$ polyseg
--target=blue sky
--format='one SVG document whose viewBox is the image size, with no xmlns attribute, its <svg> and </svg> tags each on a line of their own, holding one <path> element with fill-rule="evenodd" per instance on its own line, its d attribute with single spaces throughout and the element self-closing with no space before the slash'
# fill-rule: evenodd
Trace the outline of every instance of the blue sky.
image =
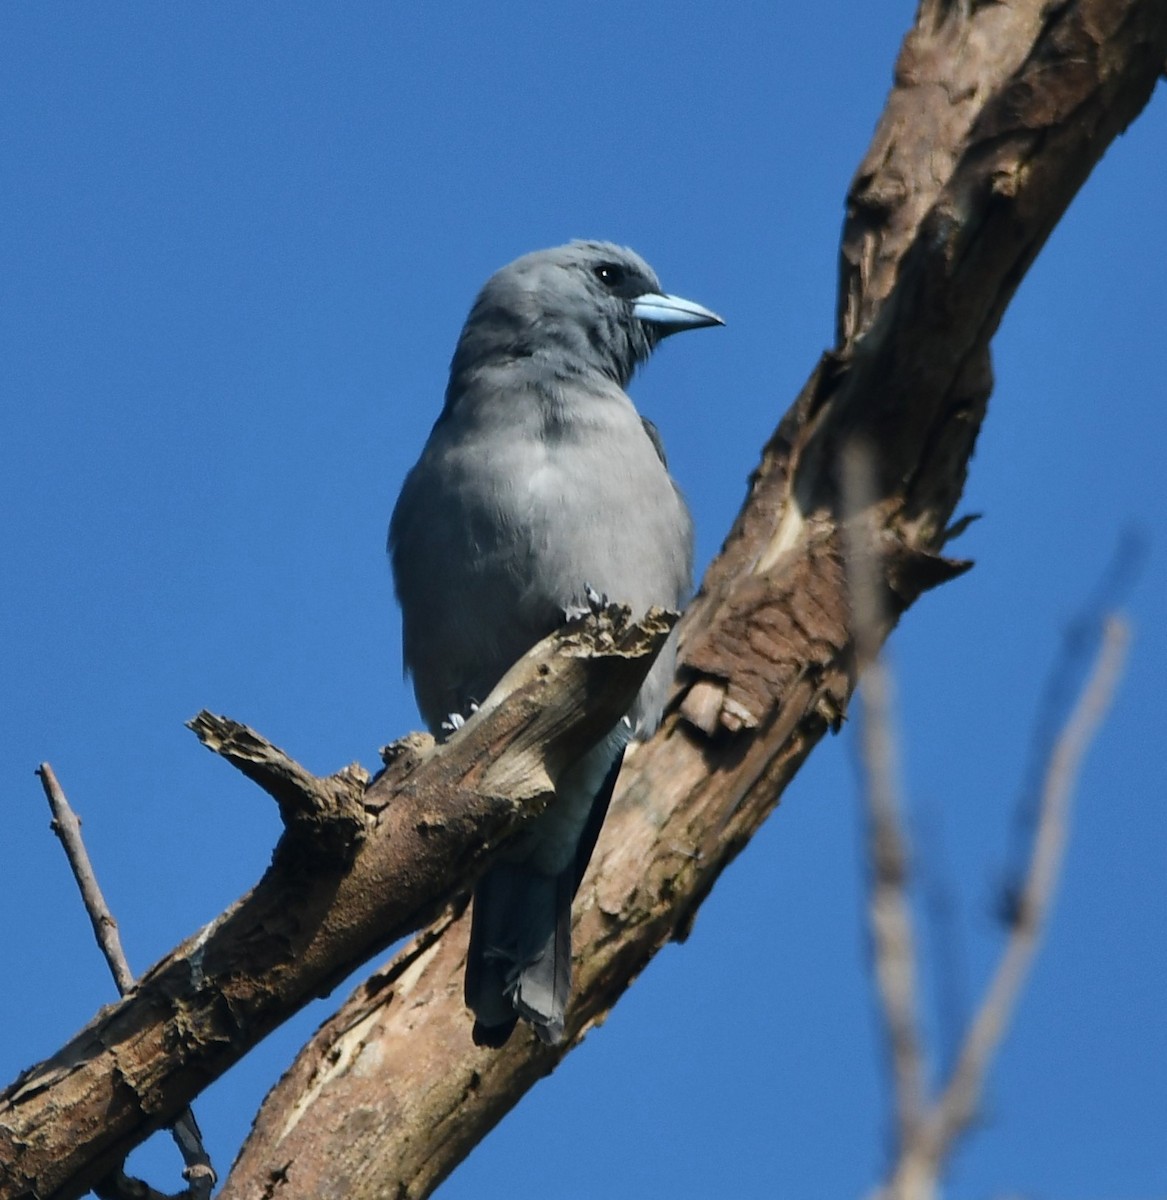
<svg viewBox="0 0 1167 1200">
<path fill-rule="evenodd" d="M 837 244 L 845 189 L 871 135 L 913 5 L 651 2 L 634 5 L 156 5 L 8 5 L 0 54 L 0 328 L 3 722 L 0 737 L 1 1078 L 50 1053 L 114 996 L 31 772 L 51 760 L 76 807 L 134 967 L 140 971 L 240 895 L 262 872 L 279 829 L 273 805 L 182 728 L 201 706 L 250 722 L 315 771 L 328 772 L 419 725 L 400 667 L 399 624 L 382 547 L 391 504 L 439 409 L 449 355 L 473 294 L 491 271 L 522 252 L 582 235 L 629 243 L 654 264 L 665 286 L 722 312 L 728 328 L 670 341 L 634 385 L 636 401 L 658 424 L 695 515 L 702 568 L 729 527 L 762 442 L 832 338 Z M 1149 554 L 1126 603 L 1135 642 L 1116 706 L 1085 766 L 1058 911 L 988 1094 L 982 1124 L 955 1161 L 949 1196 L 1142 1197 L 1167 1187 L 1162 1131 L 1167 1109 L 1167 823 L 1161 680 L 1167 675 L 1167 579 L 1163 535 L 1167 299 L 1162 172 L 1167 103 L 1161 93 L 1098 167 L 1024 283 L 995 342 L 996 387 L 961 510 L 984 514 L 956 547 L 977 569 L 919 603 L 890 642 L 900 695 L 906 777 L 925 877 L 945 880 L 959 912 L 943 938 L 970 1003 L 1000 944 L 992 915 L 1045 672 L 1127 528 L 1140 530 Z M 766 828 L 716 887 L 687 943 L 662 952 L 603 1027 L 531 1094 L 439 1192 L 444 1200 L 521 1194 L 527 1186 L 558 1197 L 859 1196 L 879 1178 L 888 1142 L 887 1092 L 867 973 L 853 735 L 821 745 Z M 217 1165 L 227 1167 L 264 1092 L 344 989 L 277 1033 L 195 1105 Z M 157 1187 L 178 1187 L 164 1144 L 134 1158 Z"/>
</svg>

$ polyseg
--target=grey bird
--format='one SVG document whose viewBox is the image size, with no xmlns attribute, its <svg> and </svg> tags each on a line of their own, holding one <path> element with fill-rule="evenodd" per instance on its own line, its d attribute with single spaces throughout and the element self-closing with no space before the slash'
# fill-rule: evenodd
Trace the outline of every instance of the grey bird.
<svg viewBox="0 0 1167 1200">
<path fill-rule="evenodd" d="M 603 242 L 581 241 L 523 256 L 491 276 L 473 305 L 454 352 L 445 402 L 419 460 L 406 478 L 390 523 L 388 546 L 403 622 L 403 656 L 424 721 L 441 738 L 482 700 L 515 661 L 567 619 L 605 596 L 641 615 L 653 605 L 680 608 L 691 590 L 692 524 L 686 504 L 668 471 L 657 429 L 638 414 L 624 388 L 660 340 L 673 332 L 724 323 L 705 307 L 663 292 L 652 268 L 631 250 Z M 561 1041 L 571 985 L 570 907 L 599 833 L 627 742 L 651 734 L 660 719 L 674 668 L 675 647 L 670 639 L 625 718 L 560 778 L 552 805 L 523 831 L 475 887 L 465 998 L 475 1017 L 475 1042 L 501 1046 L 522 1016 L 547 1043 Z"/>
</svg>

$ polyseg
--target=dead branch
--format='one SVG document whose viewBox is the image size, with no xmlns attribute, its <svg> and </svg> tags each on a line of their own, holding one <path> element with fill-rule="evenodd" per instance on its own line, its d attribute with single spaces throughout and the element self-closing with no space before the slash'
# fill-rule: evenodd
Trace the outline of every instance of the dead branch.
<svg viewBox="0 0 1167 1200">
<path fill-rule="evenodd" d="M 1037 827 L 1029 870 L 1014 913 L 1008 945 L 962 1046 L 950 1080 L 941 1098 L 938 1116 L 938 1138 L 941 1155 L 966 1128 L 975 1113 L 988 1064 L 1005 1031 L 1037 949 L 1060 873 L 1067 837 L 1071 802 L 1082 760 L 1110 704 L 1121 672 L 1130 635 L 1126 623 L 1114 615 L 1106 621 L 1103 640 L 1089 679 L 1052 752 L 1043 783 Z"/>
<path fill-rule="evenodd" d="M 930 1200 L 937 1195 L 939 1178 L 957 1142 L 977 1114 L 989 1068 L 1008 1026 L 1037 951 L 1060 872 L 1068 830 L 1069 809 L 1081 762 L 1110 703 L 1122 668 L 1130 632 L 1123 621 L 1113 616 L 1106 621 L 1102 642 L 1089 678 L 1053 748 L 1044 773 L 1032 852 L 1006 943 L 978 1010 L 967 1028 L 956 1062 L 940 1093 L 901 1138 L 889 1181 L 880 1194 L 886 1200 Z"/>
<path fill-rule="evenodd" d="M 134 978 L 121 944 L 117 923 L 109 909 L 99 885 L 81 835 L 81 822 L 70 805 L 50 764 L 44 761 L 36 770 L 52 813 L 51 828 L 61 842 L 80 892 L 98 944 L 113 976 L 119 994 L 124 995 L 133 987 Z"/>
<path fill-rule="evenodd" d="M 53 816 L 52 828 L 61 842 L 78 886 L 100 948 L 112 973 L 119 994 L 125 996 L 133 986 L 133 974 L 121 943 L 117 924 L 104 898 L 81 834 L 81 822 L 68 801 L 51 765 L 44 761 L 37 770 Z M 189 1189 L 182 1195 L 192 1200 L 208 1200 L 217 1178 L 193 1113 L 189 1107 L 180 1113 L 172 1128 L 172 1135 L 183 1159 Z M 125 1196 L 147 1187 L 118 1170 L 107 1182 L 103 1195 Z"/>
<path fill-rule="evenodd" d="M 1031 856 L 1001 960 L 939 1098 L 928 1098 L 926 1060 L 919 1016 L 918 961 L 911 920 L 908 841 L 904 828 L 896 759 L 891 675 L 879 653 L 878 629 L 885 624 L 874 550 L 877 536 L 868 518 L 873 506 L 871 459 L 866 447 L 853 444 L 845 449 L 842 468 L 848 571 L 857 659 L 865 671 L 860 689 L 862 789 L 867 811 L 873 975 L 890 1053 L 896 1124 L 896 1154 L 884 1200 L 931 1200 L 957 1140 L 975 1117 L 991 1061 L 1008 1025 L 1035 954 L 1060 869 L 1067 832 L 1069 804 L 1080 761 L 1111 699 L 1124 656 L 1128 631 L 1116 618 L 1109 618 L 1094 670 L 1045 767 Z"/>
<path fill-rule="evenodd" d="M 1157 0 L 1068 0 L 1064 4 L 958 5 L 925 2 L 901 55 L 893 97 L 854 186 L 844 245 L 842 331 L 765 448 L 743 509 L 682 628 L 679 691 L 659 735 L 634 755 L 577 904 L 577 1002 L 569 1014 L 569 1047 L 606 1012 L 661 944 L 684 934 L 704 896 L 773 807 L 803 758 L 845 711 L 856 673 L 840 532 L 837 469 L 841 447 L 861 434 L 877 451 L 875 522 L 890 624 L 923 592 L 968 568 L 941 555 L 991 386 L 988 342 L 1027 267 L 1107 145 L 1146 105 L 1167 55 L 1167 9 Z M 491 714 L 496 734 L 472 753 L 461 736 L 418 768 L 442 780 L 422 818 L 410 800 L 376 808 L 351 866 L 300 874 L 294 920 L 261 896 L 266 882 L 207 931 L 207 940 L 156 967 L 142 982 L 163 1016 L 137 1027 L 100 1018 L 64 1052 L 0 1096 L 0 1165 L 22 1150 L 22 1179 L 0 1178 L 0 1197 L 20 1194 L 34 1153 L 47 1191 L 76 1196 L 96 1161 L 103 1170 L 312 991 L 332 985 L 335 965 L 383 945 L 393 913 L 419 921 L 483 865 L 482 830 L 497 839 L 517 821 L 513 805 L 474 794 L 494 762 L 508 772 L 523 755 L 506 752 L 509 707 Z M 554 1068 L 558 1054 L 521 1036 L 487 1059 L 472 1043 L 460 995 L 464 929 L 448 912 L 367 983 L 313 1041 L 265 1105 L 224 1193 L 233 1196 L 314 1196 L 327 1189 L 353 1196 L 421 1197 L 432 1189 L 539 1076 Z M 113 1118 L 96 1133 L 72 1113 L 51 1115 L 42 1095 L 82 1079 Z M 170 1060 L 159 1079 L 119 1052 L 142 1046 L 151 1065 Z M 406 792 L 417 783 L 395 764 L 387 770 Z M 168 1045 L 139 1035 L 161 1028 L 173 1035 Z M 353 877 L 365 879 L 374 895 L 345 888 Z M 211 960 L 217 987 L 203 986 Z"/>
<path fill-rule="evenodd" d="M 135 1144 L 175 1118 L 188 1101 L 279 1023 L 390 943 L 429 921 L 453 897 L 466 893 L 494 850 L 521 824 L 544 808 L 560 770 L 593 744 L 626 711 L 676 618 L 657 612 L 635 625 L 614 605 L 598 617 L 584 616 L 536 647 L 515 666 L 458 735 L 437 748 L 416 739 L 396 746 L 383 773 L 362 795 L 365 830 L 354 855 L 335 852 L 344 842 L 324 836 L 332 858 L 306 845 L 302 812 L 324 822 L 350 784 L 314 779 L 252 731 L 203 713 L 195 723 L 201 738 L 248 762 L 248 771 L 280 791 L 289 823 L 266 875 L 247 896 L 144 974 L 122 1002 L 104 1010 L 56 1056 L 26 1072 L 0 1095 L 0 1196 L 76 1196 L 117 1167 Z"/>
<path fill-rule="evenodd" d="M 894 729 L 892 676 L 880 654 L 879 630 L 887 626 L 878 573 L 877 534 L 869 518 L 875 501 L 871 456 L 867 447 L 855 443 L 845 450 L 842 466 L 843 499 L 846 516 L 846 558 L 857 659 L 863 670 L 860 698 L 860 754 L 865 776 L 867 851 L 870 874 L 869 909 L 874 977 L 889 1048 L 899 1144 L 914 1141 L 924 1112 L 926 1093 L 926 1062 L 918 1008 L 917 957 L 908 891 L 909 853 L 902 826 L 902 806 L 897 759 L 897 742 Z"/>
<path fill-rule="evenodd" d="M 682 623 L 679 689 L 659 735 L 630 759 L 576 907 L 576 1001 L 569 1013 L 569 1048 L 606 1012 L 659 947 L 686 932 L 703 897 L 771 810 L 808 751 L 842 717 L 853 685 L 855 661 L 842 560 L 837 465 L 842 448 L 859 435 L 875 448 L 877 472 L 872 510 L 885 606 L 878 641 L 920 593 L 968 568 L 939 554 L 964 523 L 950 524 L 991 387 L 988 345 L 1013 291 L 1071 199 L 1109 143 L 1147 103 L 1167 52 L 1167 9 L 1152 0 L 1083 0 L 1052 6 L 1031 0 L 1006 5 L 956 5 L 925 2 L 904 44 L 887 109 L 851 190 L 843 250 L 839 344 L 819 365 L 765 449 L 743 509 Z M 464 924 L 447 915 L 364 984 L 312 1040 L 268 1098 L 225 1187 L 224 1197 L 310 1197 L 331 1186 L 352 1197 L 425 1197 L 538 1078 L 552 1070 L 558 1057 L 532 1038 L 514 1037 L 504 1051 L 485 1056 L 470 1043 L 459 989 L 465 942 Z"/>
</svg>

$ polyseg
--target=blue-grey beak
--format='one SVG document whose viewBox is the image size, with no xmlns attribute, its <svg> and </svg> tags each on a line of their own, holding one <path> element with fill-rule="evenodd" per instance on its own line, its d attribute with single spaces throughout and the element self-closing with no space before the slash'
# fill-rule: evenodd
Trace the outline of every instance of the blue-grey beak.
<svg viewBox="0 0 1167 1200">
<path fill-rule="evenodd" d="M 683 330 L 724 324 L 724 320 L 708 309 L 696 303 L 674 295 L 655 293 L 646 293 L 633 300 L 633 314 L 637 319 L 656 325 L 661 336 Z"/>
</svg>

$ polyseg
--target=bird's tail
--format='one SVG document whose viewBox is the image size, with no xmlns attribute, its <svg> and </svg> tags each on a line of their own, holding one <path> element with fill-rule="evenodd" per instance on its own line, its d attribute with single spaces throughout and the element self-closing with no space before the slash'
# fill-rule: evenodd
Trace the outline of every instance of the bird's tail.
<svg viewBox="0 0 1167 1200">
<path fill-rule="evenodd" d="M 465 1000 L 475 1015 L 474 1042 L 498 1047 L 506 1041 L 520 1016 L 530 1022 L 544 1041 L 554 1044 L 563 1038 L 565 1012 L 571 989 L 571 903 L 574 890 L 574 866 L 557 876 L 548 876 L 527 865 L 502 863 L 489 870 L 475 890 L 465 984 Z"/>
<path fill-rule="evenodd" d="M 572 903 L 597 840 L 620 769 L 625 739 L 621 734 L 615 758 L 593 800 L 570 861 L 558 874 L 547 874 L 528 861 L 498 863 L 485 874 L 475 890 L 465 982 L 465 1001 L 476 1016 L 473 1038 L 478 1045 L 502 1046 L 521 1017 L 530 1023 L 542 1041 L 555 1045 L 563 1039 L 565 1011 L 571 994 L 572 957 L 571 938 Z"/>
</svg>

